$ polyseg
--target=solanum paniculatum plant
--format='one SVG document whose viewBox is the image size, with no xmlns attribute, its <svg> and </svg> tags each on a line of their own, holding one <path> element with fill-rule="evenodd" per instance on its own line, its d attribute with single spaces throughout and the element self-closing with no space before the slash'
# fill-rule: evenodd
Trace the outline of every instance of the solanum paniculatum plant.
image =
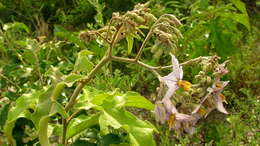
<svg viewBox="0 0 260 146">
<path fill-rule="evenodd" d="M 17 119 L 21 117 L 31 120 L 35 126 L 39 142 L 43 146 L 47 146 L 51 145 L 49 139 L 54 132 L 50 132 L 50 127 L 59 129 L 58 140 L 51 143 L 67 145 L 72 144 L 76 135 L 94 125 L 99 125 L 101 133 L 105 134 L 109 133 L 110 128 L 123 129 L 128 135 L 130 145 L 151 146 L 156 144 L 153 138 L 153 132 L 158 130 L 148 122 L 140 120 L 124 108 L 129 106 L 147 109 L 153 111 L 157 120 L 162 124 L 167 123 L 170 129 L 177 131 L 184 131 L 189 133 L 193 133 L 195 124 L 200 118 L 206 117 L 214 108 L 225 114 L 229 113 L 225 110 L 223 104 L 225 97 L 222 92 L 229 81 L 222 81 L 220 78 L 228 72 L 225 67 L 226 61 L 222 64 L 218 63 L 219 57 L 215 56 L 199 57 L 180 63 L 177 58 L 178 54 L 178 40 L 183 37 L 179 29 L 182 25 L 180 21 L 172 14 L 165 14 L 157 18 L 151 13 L 148 4 L 137 4 L 134 9 L 123 14 L 117 13 L 113 13 L 111 20 L 102 29 L 82 31 L 79 36 L 87 44 L 94 41 L 104 48 L 107 48 L 103 58 L 95 65 L 89 61 L 88 55 L 96 55 L 86 49 L 80 51 L 73 70 L 69 74 L 63 75 L 55 68 L 53 71 L 55 75 L 45 74 L 52 77 L 58 75 L 58 80 L 52 80 L 49 85 L 43 86 L 41 90 L 37 91 L 33 91 L 18 98 L 15 104 L 12 104 L 4 129 L 4 132 L 8 140 L 11 145 L 16 145 L 12 135 L 13 128 Z M 101 68 L 112 61 L 134 64 L 144 68 L 153 73 L 160 82 L 157 99 L 155 106 L 148 100 L 136 93 L 121 93 L 117 91 L 110 92 L 100 91 L 88 86 L 90 81 L 95 78 Z M 163 55 L 170 55 L 172 59 L 172 65 L 164 66 L 152 66 L 143 62 L 141 58 L 144 48 L 151 48 L 151 51 L 157 58 Z M 194 83 L 184 80 L 185 74 L 182 67 L 195 63 L 201 65 L 201 70 L 195 77 Z M 121 43 L 124 38 L 127 42 L 127 53 L 136 57 L 130 58 L 118 55 L 115 50 L 122 48 L 123 43 Z M 136 53 L 132 51 L 135 38 L 142 42 L 140 48 L 135 48 Z M 165 76 L 161 76 L 163 69 L 170 69 L 173 71 Z M 87 111 L 91 109 L 97 112 L 81 116 L 82 111 Z M 65 102 L 61 102 L 57 99 L 66 96 Z M 88 67 L 83 74 L 80 69 L 83 67 Z M 78 43 L 81 41 L 71 37 L 74 42 Z M 59 120 L 52 120 L 51 125 L 50 122 L 54 117 Z M 176 108 L 176 103 L 182 104 Z M 84 121 L 79 123 L 76 121 Z"/>
</svg>

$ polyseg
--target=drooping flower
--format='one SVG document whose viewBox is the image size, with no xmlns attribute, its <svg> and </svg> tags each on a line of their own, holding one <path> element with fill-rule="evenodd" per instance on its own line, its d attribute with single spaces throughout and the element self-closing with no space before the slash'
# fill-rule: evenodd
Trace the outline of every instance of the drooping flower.
<svg viewBox="0 0 260 146">
<path fill-rule="evenodd" d="M 213 74 L 214 74 L 215 78 L 214 82 L 212 86 L 212 87 L 207 89 L 208 93 L 201 101 L 200 103 L 195 109 L 192 113 L 193 114 L 197 113 L 201 107 L 204 102 L 209 98 L 207 97 L 213 97 L 215 103 L 215 107 L 213 108 L 217 108 L 217 110 L 223 113 L 228 114 L 228 113 L 224 107 L 223 104 L 223 102 L 227 102 L 225 100 L 225 96 L 221 93 L 224 89 L 224 88 L 228 83 L 230 81 L 220 81 L 220 78 L 224 75 L 228 73 L 228 71 L 225 67 L 225 66 L 228 61 L 226 61 L 223 63 L 218 65 L 215 70 Z"/>
<path fill-rule="evenodd" d="M 223 104 L 223 102 L 227 102 L 225 100 L 225 96 L 221 93 L 224 89 L 224 87 L 230 82 L 228 81 L 217 81 L 213 84 L 212 88 L 209 88 L 207 89 L 208 93 L 201 102 L 195 109 L 192 113 L 192 114 L 197 113 L 206 99 L 210 96 L 212 96 L 213 97 L 215 101 L 215 105 L 218 111 L 222 112 L 223 113 L 228 114 L 228 113 L 224 107 Z"/>
<path fill-rule="evenodd" d="M 164 81 L 168 88 L 168 90 L 165 95 L 164 98 L 165 100 L 166 98 L 168 99 L 173 95 L 178 88 L 184 88 L 184 90 L 189 91 L 191 88 L 191 83 L 187 81 L 183 80 L 182 81 L 183 75 L 183 70 L 181 65 L 179 65 L 179 63 L 176 57 L 172 54 L 171 53 L 172 61 L 173 71 L 171 73 L 166 76 L 162 77 L 161 80 Z"/>
<path fill-rule="evenodd" d="M 194 120 L 192 116 L 185 114 L 179 113 L 178 111 L 171 101 L 170 97 L 171 98 L 177 89 L 182 88 L 187 91 L 191 89 L 191 85 L 192 84 L 187 81 L 182 80 L 183 76 L 183 73 L 182 66 L 180 66 L 178 61 L 174 55 L 171 55 L 172 57 L 173 72 L 172 72 L 168 75 L 161 78 L 161 80 L 165 83 L 168 88 L 164 97 L 161 101 L 156 103 L 155 108 L 155 115 L 158 121 L 159 121 L 163 124 L 167 121 L 169 125 L 169 128 L 172 129 L 178 130 L 182 127 L 183 123 L 188 122 Z M 186 129 L 188 129 L 188 126 L 186 126 Z"/>
<path fill-rule="evenodd" d="M 213 88 L 213 91 L 212 95 L 214 98 L 216 105 L 217 110 L 223 113 L 228 114 L 228 113 L 224 107 L 223 104 L 224 101 L 225 103 L 225 96 L 221 93 L 226 85 L 227 85 L 229 81 L 223 81 L 225 82 L 217 83 L 215 88 Z"/>
</svg>

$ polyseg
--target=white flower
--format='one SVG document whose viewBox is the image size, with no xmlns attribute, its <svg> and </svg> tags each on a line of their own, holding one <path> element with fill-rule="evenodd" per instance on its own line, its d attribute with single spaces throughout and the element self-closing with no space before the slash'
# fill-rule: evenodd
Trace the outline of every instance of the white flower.
<svg viewBox="0 0 260 146">
<path fill-rule="evenodd" d="M 214 98 L 217 110 L 223 113 L 228 114 L 228 113 L 224 107 L 223 104 L 224 101 L 225 103 L 225 96 L 221 93 L 224 89 L 224 87 L 230 82 L 228 81 L 218 81 L 213 84 L 212 88 L 208 88 L 207 90 L 209 93 L 205 96 L 201 102 L 195 109 L 192 113 L 193 114 L 197 113 L 206 99 L 207 99 L 211 94 L 213 98 Z"/>
<path fill-rule="evenodd" d="M 172 54 L 171 55 L 172 59 L 173 71 L 169 74 L 168 75 L 161 78 L 162 82 L 163 80 L 166 85 L 167 85 L 168 89 L 164 97 L 165 100 L 170 98 L 175 92 L 180 86 L 186 90 L 190 90 L 192 84 L 187 81 L 182 80 L 183 76 L 183 70 L 181 65 L 179 65 L 179 63 L 176 57 Z"/>
<path fill-rule="evenodd" d="M 156 102 L 155 109 L 155 111 L 154 109 L 156 119 L 162 123 L 162 124 L 166 122 L 167 121 L 169 125 L 169 128 L 172 129 L 178 130 L 183 127 L 184 123 L 187 123 L 188 123 L 194 120 L 195 119 L 191 116 L 186 114 L 179 113 L 176 108 L 172 103 L 170 99 L 178 88 L 183 88 L 186 90 L 190 90 L 192 84 L 187 81 L 182 80 L 183 76 L 183 72 L 182 67 L 179 63 L 175 56 L 171 54 L 172 60 L 173 70 L 171 73 L 166 76 L 162 77 L 161 80 L 167 85 L 168 89 L 162 100 L 163 101 Z M 187 125 L 187 124 L 186 125 L 186 130 L 188 130 L 189 129 Z"/>
</svg>

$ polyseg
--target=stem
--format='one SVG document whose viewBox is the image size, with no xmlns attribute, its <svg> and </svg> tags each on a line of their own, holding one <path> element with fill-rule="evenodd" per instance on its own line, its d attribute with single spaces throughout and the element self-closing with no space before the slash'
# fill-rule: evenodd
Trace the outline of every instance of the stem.
<svg viewBox="0 0 260 146">
<path fill-rule="evenodd" d="M 81 81 L 79 83 L 73 92 L 73 93 L 70 98 L 68 103 L 66 104 L 65 109 L 67 111 L 75 104 L 76 100 L 77 97 L 82 90 L 85 85 L 94 77 L 98 70 L 111 60 L 112 52 L 113 46 L 114 48 L 115 41 L 119 33 L 122 26 L 120 26 L 120 27 L 113 36 L 111 43 L 109 43 L 110 45 L 107 51 L 107 53 L 95 67 L 87 76 L 86 78 L 85 78 Z M 73 117 L 69 117 L 67 121 L 67 119 L 63 119 L 63 129 L 62 142 L 64 145 L 65 146 L 67 145 L 66 135 L 67 129 L 67 127 L 70 121 L 75 115 L 75 113 L 71 116 Z"/>
<path fill-rule="evenodd" d="M 65 146 L 67 146 L 67 143 L 66 136 L 68 123 L 66 119 L 62 119 L 63 129 L 62 140 L 62 144 Z"/>
<path fill-rule="evenodd" d="M 67 123 L 69 123 L 74 117 L 78 116 L 81 111 L 83 111 L 83 109 L 79 109 L 81 110 L 78 110 L 71 115 L 71 116 L 67 118 Z"/>
<path fill-rule="evenodd" d="M 114 61 L 123 62 L 134 64 L 136 64 L 150 71 L 155 74 L 158 78 L 161 77 L 159 73 L 154 69 L 154 67 L 144 63 L 135 59 L 126 58 L 114 56 L 112 56 L 112 60 Z"/>
<path fill-rule="evenodd" d="M 99 69 L 107 63 L 110 59 L 108 56 L 104 56 L 102 59 L 95 67 L 87 76 L 86 78 L 79 82 L 79 83 L 71 96 L 69 101 L 65 107 L 66 112 L 67 111 L 73 106 L 78 95 L 81 91 L 82 89 L 85 85 L 86 84 L 93 78 Z"/>
<path fill-rule="evenodd" d="M 0 77 L 4 78 L 6 80 L 10 83 L 14 85 L 14 86 L 20 90 L 22 90 L 20 86 L 16 84 L 12 81 L 9 79 L 7 79 L 9 78 L 5 76 L 1 74 L 0 73 Z"/>
<path fill-rule="evenodd" d="M 186 65 L 191 64 L 195 62 L 199 62 L 205 59 L 207 59 L 211 57 L 215 57 L 213 56 L 206 56 L 204 57 L 200 56 L 200 57 L 189 60 L 180 64 L 181 65 Z M 157 70 L 168 69 L 173 67 L 173 65 L 169 65 L 167 66 L 163 66 L 153 67 L 153 69 Z"/>
<path fill-rule="evenodd" d="M 112 42 L 109 41 L 98 32 L 96 33 L 101 39 L 102 37 L 102 41 L 103 40 L 109 44 Z"/>
<path fill-rule="evenodd" d="M 143 51 L 144 48 L 147 42 L 150 38 L 152 34 L 153 28 L 153 26 L 152 26 L 147 35 L 141 46 L 135 59 L 135 60 L 139 60 Z"/>
</svg>

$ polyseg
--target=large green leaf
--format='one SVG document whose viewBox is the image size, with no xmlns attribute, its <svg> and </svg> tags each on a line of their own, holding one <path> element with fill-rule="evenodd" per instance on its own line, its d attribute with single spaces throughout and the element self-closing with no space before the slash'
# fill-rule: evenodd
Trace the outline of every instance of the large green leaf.
<svg viewBox="0 0 260 146">
<path fill-rule="evenodd" d="M 154 108 L 154 104 L 153 104 L 148 100 L 146 98 L 135 92 L 127 92 L 125 95 L 125 99 L 126 101 L 124 106 L 128 106 L 132 107 L 143 108 L 149 110 L 153 110 Z"/>
<path fill-rule="evenodd" d="M 33 122 L 37 130 L 38 128 L 39 130 L 39 122 L 44 116 L 49 115 L 52 105 L 52 103 L 51 98 L 54 87 L 52 86 L 53 87 L 49 87 L 47 91 L 40 95 L 38 103 L 36 107 L 36 109 L 34 113 L 32 114 L 31 119 Z"/>
<path fill-rule="evenodd" d="M 72 137 L 78 134 L 79 134 L 85 130 L 90 127 L 98 124 L 99 113 L 95 115 L 90 116 L 80 115 L 79 117 L 72 119 L 72 120 L 68 126 L 68 128 L 66 129 L 68 129 L 66 137 L 67 139 Z"/>
<path fill-rule="evenodd" d="M 133 92 L 121 93 L 117 90 L 111 92 L 107 92 L 101 91 L 91 87 L 86 86 L 83 91 L 83 95 L 79 99 L 80 102 L 76 104 L 76 108 L 78 104 L 78 107 L 85 105 L 89 108 L 89 106 L 96 109 L 102 112 L 99 118 L 99 123 L 103 134 L 108 134 L 109 132 L 108 127 L 110 126 L 116 129 L 122 128 L 129 133 L 129 137 L 132 144 L 139 146 L 147 145 L 151 146 L 155 145 L 153 138 L 153 133 L 156 129 L 149 122 L 139 119 L 129 112 L 127 112 L 123 107 L 135 107 L 142 108 L 150 110 L 154 110 L 154 105 L 148 100 L 144 97 L 137 93 Z M 72 130 L 73 132 L 77 130 Z M 73 129 L 77 128 L 72 128 Z"/>
<path fill-rule="evenodd" d="M 13 128 L 17 119 L 23 117 L 27 117 L 25 116 L 27 113 L 29 108 L 33 108 L 40 95 L 45 91 L 43 90 L 39 90 L 41 91 L 35 91 L 29 94 L 25 94 L 20 97 L 16 100 L 16 102 L 15 106 L 11 108 L 8 114 L 7 120 L 4 126 L 4 132 L 8 140 L 11 145 L 16 145 L 14 139 L 13 141 L 12 132 Z"/>
<path fill-rule="evenodd" d="M 26 31 L 28 34 L 30 32 L 29 28 L 23 23 L 17 22 L 13 22 L 15 23 L 8 23 L 3 26 L 3 29 L 6 31 L 10 29 L 18 29 Z"/>
<path fill-rule="evenodd" d="M 103 108 L 102 113 L 99 120 L 101 130 L 105 135 L 109 132 L 108 128 L 110 126 L 116 129 L 122 128 L 123 129 L 127 132 L 128 132 L 131 144 L 135 146 L 154 146 L 155 142 L 153 138 L 153 132 L 157 130 L 148 122 L 143 120 L 139 119 L 132 114 L 120 108 L 111 108 L 108 102 L 102 106 Z"/>
<path fill-rule="evenodd" d="M 81 98 L 85 98 L 84 102 L 88 101 L 89 102 L 92 104 L 97 105 L 101 105 L 106 100 L 110 100 L 108 101 L 113 102 L 114 106 L 121 107 L 125 106 L 129 107 L 133 107 L 142 108 L 149 110 L 153 110 L 154 109 L 154 105 L 148 100 L 144 97 L 139 94 L 140 93 L 133 92 L 121 93 L 116 90 L 113 92 L 105 92 L 89 87 L 85 87 L 84 90 L 83 96 L 85 96 Z"/>
<path fill-rule="evenodd" d="M 35 126 L 38 131 L 39 140 L 41 145 L 45 146 L 49 146 L 50 145 L 48 139 L 48 127 L 49 117 L 54 115 L 57 113 L 59 113 L 63 118 L 67 118 L 68 116 L 63 106 L 59 104 L 56 100 L 58 96 L 60 96 L 61 93 L 65 86 L 65 84 L 64 82 L 60 82 L 48 88 L 48 90 L 42 94 L 39 98 L 38 104 L 34 113 L 32 114 L 31 119 L 33 122 Z"/>
<path fill-rule="evenodd" d="M 247 14 L 232 13 L 222 13 L 221 16 L 229 18 L 233 20 L 238 23 L 241 23 L 243 25 L 250 31 L 251 29 L 248 16 Z"/>
</svg>

